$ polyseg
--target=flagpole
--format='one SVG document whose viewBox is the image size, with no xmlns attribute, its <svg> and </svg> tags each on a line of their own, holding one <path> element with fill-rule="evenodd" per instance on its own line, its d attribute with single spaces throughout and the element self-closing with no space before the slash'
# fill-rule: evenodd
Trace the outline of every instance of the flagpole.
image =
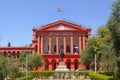
<svg viewBox="0 0 120 80">
<path fill-rule="evenodd" d="M 58 8 L 59 16 L 60 14 L 60 19 L 62 19 L 62 8 Z"/>
<path fill-rule="evenodd" d="M 62 19 L 62 10 L 60 13 L 60 19 Z"/>
</svg>

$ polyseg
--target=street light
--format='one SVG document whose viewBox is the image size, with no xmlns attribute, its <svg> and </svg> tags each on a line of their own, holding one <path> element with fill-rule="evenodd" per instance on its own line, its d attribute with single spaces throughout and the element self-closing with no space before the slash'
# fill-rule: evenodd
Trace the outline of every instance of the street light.
<svg viewBox="0 0 120 80">
<path fill-rule="evenodd" d="M 10 60 L 10 53 L 8 53 L 8 66 L 9 68 Z"/>
<path fill-rule="evenodd" d="M 95 74 L 97 69 L 96 64 L 96 48 L 94 51 L 94 55 L 95 61 L 94 59 L 95 65 L 94 64 L 95 67 Z"/>
<path fill-rule="evenodd" d="M 24 58 L 22 56 L 22 72 L 24 69 L 23 62 Z"/>
<path fill-rule="evenodd" d="M 26 52 L 26 80 L 27 80 L 28 71 L 28 67 L 27 56 L 27 49 Z"/>
<path fill-rule="evenodd" d="M 10 60 L 10 53 L 8 53 L 8 74 L 7 75 L 9 79 L 9 72 Z"/>
</svg>

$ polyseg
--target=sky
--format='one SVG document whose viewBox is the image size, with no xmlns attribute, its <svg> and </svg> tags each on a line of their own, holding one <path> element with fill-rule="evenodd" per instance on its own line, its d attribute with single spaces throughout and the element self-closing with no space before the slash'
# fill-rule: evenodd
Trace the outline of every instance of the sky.
<svg viewBox="0 0 120 80">
<path fill-rule="evenodd" d="M 32 43 L 32 29 L 34 28 L 38 28 L 42 25 L 47 24 L 52 22 L 57 21 L 60 19 L 60 14 L 57 10 L 59 9 L 57 8 L 62 8 L 62 18 L 66 20 L 71 21 L 74 23 L 76 23 L 80 24 L 85 27 L 90 28 L 92 28 L 92 35 L 95 35 L 99 27 L 106 24 L 110 16 L 112 9 L 112 5 L 115 0 L 0 0 L 0 46 L 7 46 L 9 41 L 11 44 L 11 46 L 24 46 L 28 44 Z"/>
</svg>

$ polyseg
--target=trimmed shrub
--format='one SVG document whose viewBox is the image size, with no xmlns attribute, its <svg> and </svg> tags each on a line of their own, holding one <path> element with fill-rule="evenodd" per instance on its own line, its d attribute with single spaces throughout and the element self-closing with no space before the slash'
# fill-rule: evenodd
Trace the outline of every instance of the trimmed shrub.
<svg viewBox="0 0 120 80">
<path fill-rule="evenodd" d="M 31 75 L 35 78 L 40 78 L 44 79 L 48 78 L 53 75 L 54 71 L 31 71 L 30 70 L 29 75 Z"/>
<path fill-rule="evenodd" d="M 110 71 L 99 71 L 98 73 L 103 75 L 110 76 L 114 76 L 114 72 Z"/>
<path fill-rule="evenodd" d="M 88 71 L 28 71 L 28 75 L 31 77 L 39 79 L 47 79 L 51 78 L 60 79 L 58 78 L 64 79 L 68 79 L 69 77 L 69 79 L 73 78 L 73 75 L 76 79 L 80 78 L 80 75 L 84 76 L 85 79 L 88 75 Z M 23 78 L 23 80 L 27 78 L 25 77 L 26 73 L 25 70 L 24 72 L 20 72 L 18 75 L 18 76 L 17 80 L 22 80 Z M 61 77 L 59 76 L 62 75 Z"/>
<path fill-rule="evenodd" d="M 116 80 L 112 77 L 114 76 L 107 76 L 96 73 L 92 71 L 89 71 L 89 77 L 93 80 Z"/>
<path fill-rule="evenodd" d="M 73 75 L 77 78 L 81 77 L 80 76 L 80 75 L 84 76 L 85 79 L 88 75 L 88 71 L 73 71 L 71 72 L 75 74 Z"/>
<path fill-rule="evenodd" d="M 120 69 L 116 69 L 115 72 L 115 78 L 119 80 L 120 78 Z"/>
<path fill-rule="evenodd" d="M 32 78 L 34 77 L 30 76 L 25 77 L 27 76 L 18 78 L 14 79 L 16 80 L 24 80 L 29 79 L 27 80 L 32 80 Z"/>
</svg>

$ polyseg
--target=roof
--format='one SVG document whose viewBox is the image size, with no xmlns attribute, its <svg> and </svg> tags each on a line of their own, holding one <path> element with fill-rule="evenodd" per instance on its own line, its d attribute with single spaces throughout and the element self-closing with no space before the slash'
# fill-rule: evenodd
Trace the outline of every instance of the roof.
<svg viewBox="0 0 120 80">
<path fill-rule="evenodd" d="M 56 30 L 81 30 L 79 31 L 83 30 L 82 31 L 88 30 L 91 31 L 91 28 L 86 28 L 78 24 L 73 23 L 68 21 L 63 20 L 59 20 L 54 22 L 53 22 L 49 24 L 43 25 L 43 26 L 39 28 L 35 28 L 32 30 L 43 31 L 48 31 L 53 30 L 51 31 Z"/>
</svg>

